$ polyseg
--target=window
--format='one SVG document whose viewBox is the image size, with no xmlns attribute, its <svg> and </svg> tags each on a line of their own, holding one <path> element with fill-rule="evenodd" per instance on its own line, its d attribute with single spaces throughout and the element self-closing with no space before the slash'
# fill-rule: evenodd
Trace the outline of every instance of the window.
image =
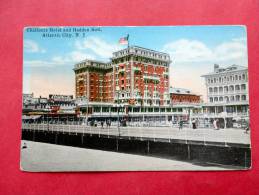
<svg viewBox="0 0 259 195">
<path fill-rule="evenodd" d="M 238 95 L 236 95 L 236 101 L 240 101 L 240 96 Z"/>
<path fill-rule="evenodd" d="M 245 101 L 246 99 L 246 95 L 242 95 L 242 100 Z"/>
<path fill-rule="evenodd" d="M 246 85 L 244 84 L 241 85 L 241 90 L 246 90 Z"/>
<path fill-rule="evenodd" d="M 228 86 L 224 86 L 224 92 L 228 92 Z"/>
</svg>

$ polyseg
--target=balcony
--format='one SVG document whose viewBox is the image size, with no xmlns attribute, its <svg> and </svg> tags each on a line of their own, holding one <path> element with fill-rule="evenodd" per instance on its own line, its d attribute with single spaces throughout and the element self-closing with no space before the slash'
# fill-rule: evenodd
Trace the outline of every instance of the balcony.
<svg viewBox="0 0 259 195">
<path fill-rule="evenodd" d="M 145 80 L 150 80 L 154 81 L 159 82 L 160 80 L 158 76 L 154 76 L 144 75 L 143 78 Z"/>
<path fill-rule="evenodd" d="M 139 67 L 135 67 L 132 69 L 136 72 L 140 72 L 141 70 L 141 68 Z"/>
<path fill-rule="evenodd" d="M 134 99 L 142 99 L 142 96 L 138 95 L 136 95 L 135 94 Z"/>
<path fill-rule="evenodd" d="M 124 72 L 125 74 L 125 68 L 121 68 L 123 69 L 119 69 L 118 72 L 123 74 Z"/>
</svg>

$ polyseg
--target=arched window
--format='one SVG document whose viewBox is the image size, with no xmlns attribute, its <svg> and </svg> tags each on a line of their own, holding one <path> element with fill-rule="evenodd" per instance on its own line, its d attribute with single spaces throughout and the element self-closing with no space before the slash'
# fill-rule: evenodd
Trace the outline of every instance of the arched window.
<svg viewBox="0 0 259 195">
<path fill-rule="evenodd" d="M 242 95 L 242 101 L 245 101 L 246 99 L 246 95 Z"/>
<path fill-rule="evenodd" d="M 229 97 L 227 96 L 224 97 L 225 102 L 229 102 Z"/>
<path fill-rule="evenodd" d="M 242 79 L 245 80 L 246 78 L 245 74 L 242 74 Z"/>
<path fill-rule="evenodd" d="M 234 91 L 234 86 L 232 85 L 229 86 L 229 91 Z"/>
<path fill-rule="evenodd" d="M 219 101 L 222 102 L 223 101 L 223 97 L 219 97 Z"/>
<path fill-rule="evenodd" d="M 233 96 L 231 96 L 230 99 L 230 101 L 235 101 L 235 97 Z"/>
<path fill-rule="evenodd" d="M 244 84 L 241 85 L 241 90 L 246 90 L 246 85 Z"/>
<path fill-rule="evenodd" d="M 235 80 L 238 80 L 238 75 L 235 75 Z"/>
<path fill-rule="evenodd" d="M 240 90 L 240 86 L 239 85 L 235 85 L 235 90 L 238 91 Z"/>
<path fill-rule="evenodd" d="M 236 101 L 240 101 L 240 95 L 236 95 Z"/>
<path fill-rule="evenodd" d="M 224 92 L 228 92 L 228 86 L 224 86 Z"/>
<path fill-rule="evenodd" d="M 223 87 L 219 87 L 219 92 L 222 93 L 223 91 Z"/>
<path fill-rule="evenodd" d="M 218 88 L 216 87 L 214 87 L 214 93 L 217 93 L 218 92 Z"/>
<path fill-rule="evenodd" d="M 214 97 L 214 102 L 217 102 L 218 101 L 218 97 Z"/>
<path fill-rule="evenodd" d="M 213 102 L 213 98 L 211 96 L 210 101 L 211 102 Z"/>
<path fill-rule="evenodd" d="M 211 86 L 209 89 L 210 94 L 211 93 L 213 92 L 213 88 Z"/>
</svg>

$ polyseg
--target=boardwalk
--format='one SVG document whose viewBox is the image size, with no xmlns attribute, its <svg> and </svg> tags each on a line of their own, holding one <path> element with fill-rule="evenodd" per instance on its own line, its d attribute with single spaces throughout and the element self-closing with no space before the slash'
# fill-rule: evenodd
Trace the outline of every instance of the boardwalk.
<svg viewBox="0 0 259 195">
<path fill-rule="evenodd" d="M 177 140 L 200 141 L 205 143 L 208 142 L 232 143 L 239 144 L 243 144 L 250 145 L 250 134 L 245 133 L 245 131 L 240 129 L 222 129 L 218 130 L 210 129 L 191 129 L 187 128 L 180 130 L 178 128 L 170 127 L 117 127 L 113 126 L 109 128 L 103 127 L 105 128 L 97 127 L 91 127 L 83 125 L 72 125 L 50 124 L 23 124 L 22 127 L 23 129 L 32 130 L 42 131 L 59 132 L 68 133 L 75 134 L 73 133 L 94 134 L 110 136 L 119 136 L 122 138 L 133 137 L 137 137 L 141 139 L 146 139 L 144 138 L 153 139 L 160 139 Z"/>
</svg>

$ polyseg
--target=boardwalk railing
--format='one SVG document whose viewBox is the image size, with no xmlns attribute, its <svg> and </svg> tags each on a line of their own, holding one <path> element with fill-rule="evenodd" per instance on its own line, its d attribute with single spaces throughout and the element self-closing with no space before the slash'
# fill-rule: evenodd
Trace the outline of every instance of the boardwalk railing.
<svg viewBox="0 0 259 195">
<path fill-rule="evenodd" d="M 233 129 L 220 130 L 206 129 L 194 129 L 186 128 L 179 130 L 178 128 L 170 127 L 119 127 L 115 126 L 107 127 L 93 127 L 84 125 L 62 124 L 54 124 L 22 123 L 22 130 L 40 131 L 60 133 L 77 134 L 93 134 L 109 136 L 128 137 L 134 137 L 142 139 L 155 139 L 153 140 L 160 139 L 168 140 L 169 143 L 172 140 L 189 140 L 203 142 L 205 144 L 208 142 L 220 142 L 225 144 L 229 143 L 250 144 L 250 139 L 249 134 L 245 134 L 243 130 Z"/>
</svg>

